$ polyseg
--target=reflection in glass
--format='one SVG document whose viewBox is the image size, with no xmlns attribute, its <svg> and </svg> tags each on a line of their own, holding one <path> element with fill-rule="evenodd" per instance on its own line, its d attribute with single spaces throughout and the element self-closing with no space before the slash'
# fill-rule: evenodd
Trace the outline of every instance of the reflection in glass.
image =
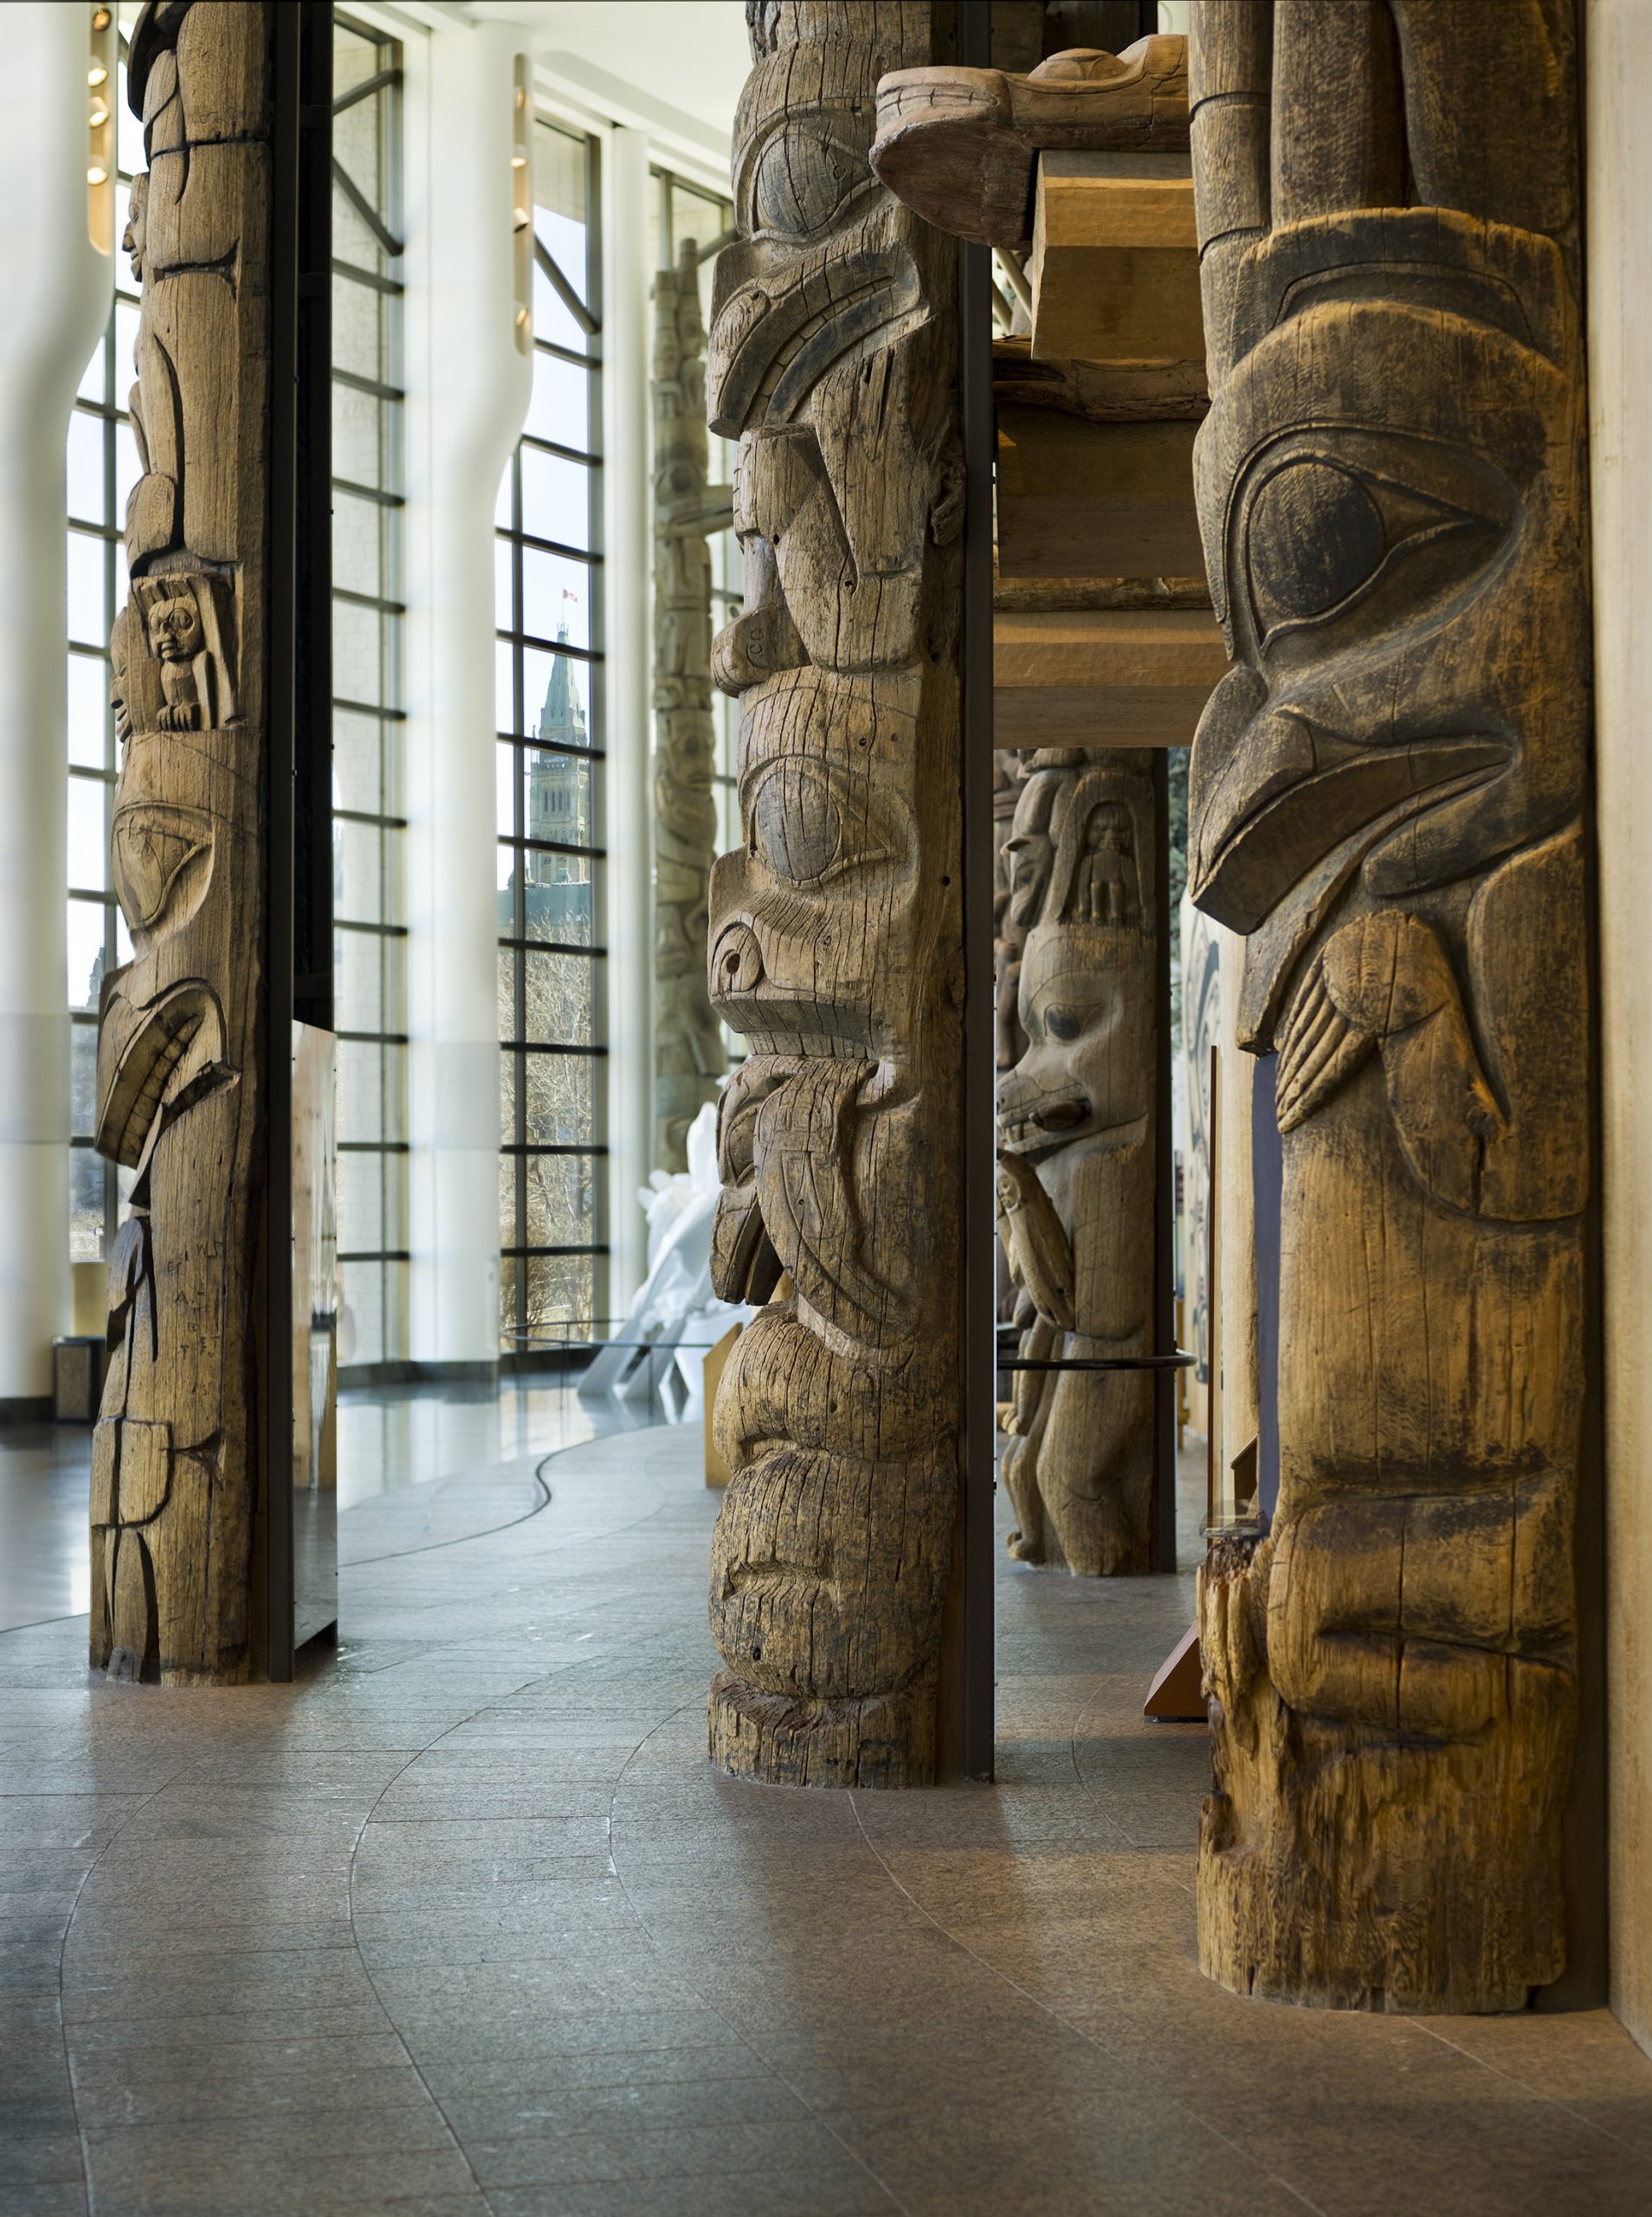
<svg viewBox="0 0 1652 2217">
<path fill-rule="evenodd" d="M 101 770 L 110 766 L 108 698 L 109 674 L 107 663 L 100 656 L 72 654 L 67 657 L 68 761 L 72 764 Z"/>
<path fill-rule="evenodd" d="M 107 886 L 108 801 L 111 788 L 102 780 L 72 775 L 68 779 L 68 856 L 69 885 L 78 889 L 102 891 Z"/>
<path fill-rule="evenodd" d="M 98 647 L 106 646 L 111 621 L 106 598 L 105 541 L 85 533 L 71 531 L 67 535 L 67 596 L 69 639 Z"/>
<path fill-rule="evenodd" d="M 102 902 L 70 899 L 67 902 L 67 997 L 69 1007 L 96 1010 L 105 967 L 106 908 Z"/>
<path fill-rule="evenodd" d="M 590 546 L 591 535 L 592 473 L 584 464 L 525 444 L 520 449 L 523 530 L 530 535 L 578 548 Z"/>
<path fill-rule="evenodd" d="M 590 451 L 590 371 L 540 351 L 534 356 L 532 391 L 526 427 L 528 435 L 584 451 Z"/>
<path fill-rule="evenodd" d="M 589 565 L 532 547 L 523 548 L 523 631 L 546 640 L 565 639 L 574 646 L 590 647 L 591 572 Z"/>
<path fill-rule="evenodd" d="M 107 522 L 104 478 L 104 436 L 101 418 L 77 410 L 71 415 L 67 445 L 68 514 L 88 524 L 102 525 Z"/>
</svg>

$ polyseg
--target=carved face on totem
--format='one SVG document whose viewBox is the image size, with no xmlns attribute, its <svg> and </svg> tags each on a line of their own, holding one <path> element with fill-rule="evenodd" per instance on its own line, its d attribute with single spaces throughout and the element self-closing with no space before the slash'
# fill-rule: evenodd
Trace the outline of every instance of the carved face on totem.
<svg viewBox="0 0 1652 2217">
<path fill-rule="evenodd" d="M 1151 942 L 1145 924 L 1141 856 L 1150 850 L 1151 824 L 1138 821 L 1139 802 L 1152 803 L 1146 779 L 1092 764 L 1036 771 L 1021 795 L 1008 848 L 1014 870 L 1016 909 L 1031 922 L 1022 960 L 1017 1007 L 1029 1046 L 998 1089 L 999 1128 L 1002 1143 L 1034 1158 L 1077 1140 L 1139 1127 L 1145 1112 L 1142 1080 L 1152 1067 L 1153 989 Z"/>
<path fill-rule="evenodd" d="M 1325 218 L 1289 227 L 1255 250 L 1241 302 L 1240 361 L 1221 382 L 1197 450 L 1209 567 L 1236 665 L 1208 704 L 1192 757 L 1191 879 L 1200 907 L 1245 934 L 1280 910 L 1283 962 L 1356 870 L 1378 901 L 1418 895 L 1469 875 L 1569 819 L 1579 805 L 1587 698 L 1568 678 L 1584 620 L 1586 567 L 1578 538 L 1577 387 L 1565 365 L 1576 345 L 1561 255 L 1549 240 L 1434 210 Z"/>
<path fill-rule="evenodd" d="M 203 640 L 200 611 L 192 597 L 177 596 L 156 599 L 148 605 L 146 618 L 154 650 L 162 661 L 174 664 L 187 663 L 203 650 Z"/>
<path fill-rule="evenodd" d="M 129 204 L 128 220 L 122 236 L 122 250 L 129 256 L 132 276 L 135 284 L 141 288 L 144 282 L 149 178 L 147 171 L 140 171 L 133 177 Z"/>
</svg>

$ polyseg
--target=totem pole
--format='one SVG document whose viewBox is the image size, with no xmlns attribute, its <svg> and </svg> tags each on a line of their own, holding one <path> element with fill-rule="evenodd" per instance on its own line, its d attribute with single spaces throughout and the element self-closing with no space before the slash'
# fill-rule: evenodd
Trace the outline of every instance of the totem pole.
<svg viewBox="0 0 1652 2217">
<path fill-rule="evenodd" d="M 932 59 L 947 10 L 892 1 L 767 0 L 749 10 L 755 61 L 736 118 L 734 182 L 739 237 L 717 264 L 708 385 L 712 427 L 740 441 L 734 517 L 745 558 L 745 605 L 714 649 L 717 682 L 740 696 L 740 850 L 718 859 L 711 885 L 711 999 L 752 1050 L 721 1097 L 714 1282 L 724 1298 L 767 1303 L 734 1347 L 715 1404 L 718 1445 L 733 1474 L 717 1524 L 711 1576 L 711 1626 L 725 1664 L 710 1692 L 710 1752 L 730 1772 L 794 1782 L 900 1786 L 933 1776 L 940 1620 L 958 1500 L 961 932 L 959 701 L 956 637 L 963 488 L 956 398 L 956 247 L 895 203 L 867 165 L 880 74 Z"/>
<path fill-rule="evenodd" d="M 720 1029 L 707 997 L 706 970 L 707 886 L 718 832 L 713 792 L 715 742 L 710 664 L 713 626 L 709 536 L 730 523 L 728 488 L 708 487 L 704 349 L 696 242 L 682 242 L 677 268 L 656 275 L 653 376 L 655 525 L 655 1164 L 666 1171 L 687 1170 L 687 1130 L 702 1105 L 715 1100 L 726 1061 Z"/>
<path fill-rule="evenodd" d="M 126 514 L 132 596 L 113 628 L 113 692 L 123 756 L 112 830 L 112 879 L 132 939 L 133 959 L 104 979 L 100 1012 L 97 1147 L 133 1173 L 130 1207 L 109 1266 L 109 1373 L 93 1442 L 91 1662 L 114 1677 L 223 1682 L 245 1677 L 250 1662 L 249 1586 L 258 1484 L 260 1401 L 254 1317 L 265 1123 L 263 786 L 271 10 L 213 0 L 176 0 L 145 10 L 131 40 L 130 97 L 144 120 L 149 171 L 135 178 L 126 246 L 142 294 L 131 412 L 142 469 Z"/>
<path fill-rule="evenodd" d="M 1019 758 L 1010 751 L 996 751 L 993 759 L 994 874 L 993 897 L 995 1005 L 996 1012 L 995 1067 L 1002 1074 L 1012 1068 L 1027 1046 L 1017 1011 L 1020 966 L 1026 937 L 1025 924 L 1016 921 L 1012 913 L 1014 862 L 1010 847 L 1021 789 Z"/>
<path fill-rule="evenodd" d="M 1516 2009 L 1564 1967 L 1559 1829 L 1574 1735 L 1577 1629 L 1571 1543 L 1584 1390 L 1584 1214 L 1590 1195 L 1591 1071 L 1584 860 L 1590 658 L 1574 29 L 1571 0 L 1394 0 L 1353 5 L 1217 3 L 1194 6 L 1191 102 L 1213 405 L 1197 446 L 1198 499 L 1214 595 L 1236 661 L 1202 720 L 1192 767 L 1190 878 L 1197 904 L 1248 939 L 1239 1038 L 1274 1054 L 1283 1160 L 1278 1390 L 1281 1482 L 1267 1536 L 1217 1542 L 1201 1580 L 1201 1626 L 1216 1751 L 1197 1878 L 1203 1961 L 1236 1990 L 1338 2006 L 1446 2012 Z"/>
<path fill-rule="evenodd" d="M 1026 931 L 1019 977 L 1019 1018 L 1028 1044 L 998 1088 L 1001 1230 L 1020 1296 L 1016 1310 L 1023 1358 L 1036 1361 L 1134 1358 L 1153 1353 L 1155 1121 L 1158 1037 L 1155 815 L 1151 755 L 1128 749 L 1055 749 L 1030 755 L 1007 850 L 1012 865 L 1010 921 Z M 1019 1372 L 1000 1468 L 1019 1519 L 1010 1551 L 1019 1559 L 1098 1576 L 1152 1567 L 1155 1386 L 1150 1370 Z M 1051 1264 L 1057 1233 L 1065 1257 Z"/>
</svg>

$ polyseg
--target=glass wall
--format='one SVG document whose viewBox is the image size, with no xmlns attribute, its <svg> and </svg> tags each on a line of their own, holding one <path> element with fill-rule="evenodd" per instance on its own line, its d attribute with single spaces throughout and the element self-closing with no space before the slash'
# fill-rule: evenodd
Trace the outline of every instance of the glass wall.
<svg viewBox="0 0 1652 2217">
<path fill-rule="evenodd" d="M 534 381 L 526 427 L 500 488 L 496 515 L 496 699 L 500 1132 L 500 1219 L 502 1348 L 513 1352 L 558 1325 L 601 1316 L 605 1303 L 604 961 L 601 779 L 603 752 L 600 314 L 597 141 L 539 120 L 535 137 Z"/>
<path fill-rule="evenodd" d="M 339 1230 L 344 1309 L 340 1361 L 357 1365 L 402 1359 L 407 1353 L 406 924 L 403 886 L 403 850 L 402 656 L 403 504 L 399 186 L 400 48 L 339 13 L 333 24 L 334 147 L 332 302 L 334 973 L 338 1034 Z"/>
<path fill-rule="evenodd" d="M 68 808 L 67 994 L 71 1014 L 71 1161 L 69 1244 L 73 1262 L 104 1260 L 115 1228 L 120 1195 L 132 1180 L 93 1152 L 98 1004 L 102 977 L 132 955 L 129 939 L 109 881 L 108 850 L 113 787 L 119 767 L 110 691 L 109 634 L 113 614 L 126 596 L 123 527 L 126 499 L 139 471 L 127 404 L 132 380 L 139 296 L 124 254 L 116 259 L 116 294 L 110 321 L 81 382 L 68 435 Z M 117 222 L 124 226 L 132 173 L 144 166 L 141 126 L 126 107 L 126 41 L 120 37 L 117 86 L 109 88 L 117 116 Z"/>
</svg>

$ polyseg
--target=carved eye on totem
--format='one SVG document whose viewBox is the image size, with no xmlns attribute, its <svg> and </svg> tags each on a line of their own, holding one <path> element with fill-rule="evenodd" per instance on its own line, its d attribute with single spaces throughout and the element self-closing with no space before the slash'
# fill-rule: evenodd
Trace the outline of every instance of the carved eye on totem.
<svg viewBox="0 0 1652 2217">
<path fill-rule="evenodd" d="M 846 872 L 903 857 L 907 844 L 862 780 L 856 780 L 852 794 L 844 779 L 816 759 L 786 754 L 761 766 L 745 792 L 748 850 L 778 877 L 796 886 L 826 884 Z"/>
<path fill-rule="evenodd" d="M 791 119 L 771 138 L 758 160 L 752 180 L 752 232 L 798 241 L 810 240 L 836 221 L 850 198 L 874 184 L 864 145 L 844 139 L 827 116 L 805 116 Z"/>
<path fill-rule="evenodd" d="M 1414 617 L 1474 580 L 1504 536 L 1511 507 L 1483 470 L 1418 442 L 1352 436 L 1333 445 L 1274 455 L 1252 476 L 1240 506 L 1238 572 L 1247 586 L 1257 645 L 1264 650 L 1292 633 L 1333 623 L 1367 604 L 1373 622 Z M 1396 471 L 1371 466 L 1378 453 Z"/>
</svg>

